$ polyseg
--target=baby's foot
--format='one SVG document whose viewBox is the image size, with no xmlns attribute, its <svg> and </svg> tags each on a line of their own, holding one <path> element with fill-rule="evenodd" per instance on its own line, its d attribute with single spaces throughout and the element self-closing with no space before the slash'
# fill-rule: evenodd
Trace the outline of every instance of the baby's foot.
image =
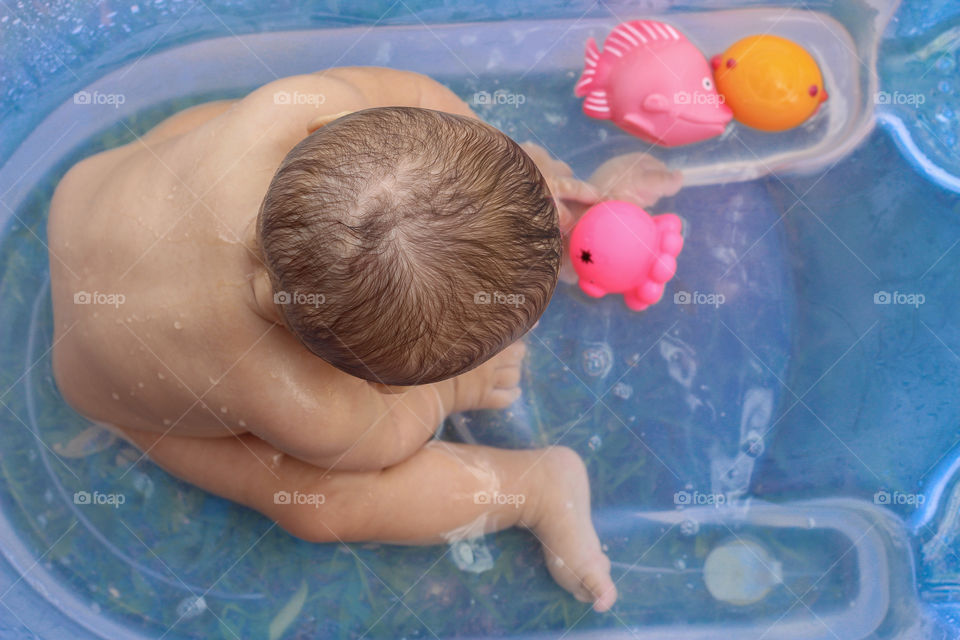
<svg viewBox="0 0 960 640">
<path fill-rule="evenodd" d="M 544 465 L 543 493 L 537 503 L 536 512 L 527 524 L 542 544 L 548 569 L 555 580 L 581 602 L 593 603 L 593 609 L 600 613 L 609 610 L 617 599 L 617 592 L 610 575 L 610 561 L 603 552 L 591 519 L 588 477 L 583 462 L 575 452 L 564 447 L 553 447 L 539 464 Z"/>
<path fill-rule="evenodd" d="M 477 409 L 501 409 L 507 407 L 520 397 L 521 364 L 527 348 L 523 342 L 517 341 L 478 367 L 453 379 L 455 384 L 455 394 L 454 411 L 461 411 Z"/>
</svg>

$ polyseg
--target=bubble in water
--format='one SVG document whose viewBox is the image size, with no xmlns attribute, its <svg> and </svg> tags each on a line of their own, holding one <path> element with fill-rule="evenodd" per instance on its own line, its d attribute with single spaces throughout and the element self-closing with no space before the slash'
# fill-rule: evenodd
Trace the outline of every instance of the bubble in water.
<svg viewBox="0 0 960 640">
<path fill-rule="evenodd" d="M 948 125 L 952 122 L 954 114 L 953 110 L 947 105 L 944 104 L 939 106 L 936 111 L 935 118 L 937 120 L 943 124 Z"/>
<path fill-rule="evenodd" d="M 716 600 L 739 606 L 744 606 L 760 601 L 768 594 L 772 587 L 782 582 L 781 564 L 773 559 L 767 550 L 759 544 L 750 540 L 737 540 L 717 546 L 709 553 L 704 564 L 703 577 L 707 589 Z"/>
<path fill-rule="evenodd" d="M 754 387 L 747 390 L 744 397 L 740 424 L 742 433 L 753 431 L 762 432 L 770 422 L 773 411 L 774 400 L 772 390 L 759 387 Z"/>
<path fill-rule="evenodd" d="M 179 320 L 173 323 L 174 328 L 177 330 L 178 330 L 182 329 L 183 325 Z"/>
<path fill-rule="evenodd" d="M 482 573 L 492 568 L 494 564 L 492 555 L 484 542 L 483 538 L 474 538 L 474 539 L 458 541 L 452 545 L 451 556 L 457 567 L 462 570 L 473 573 Z"/>
<path fill-rule="evenodd" d="M 693 349 L 675 337 L 664 336 L 659 343 L 659 352 L 666 361 L 669 376 L 685 387 L 690 387 L 697 370 L 697 364 L 694 358 Z"/>
<path fill-rule="evenodd" d="M 609 374 L 613 363 L 613 354 L 609 345 L 605 343 L 593 343 L 593 345 L 586 349 L 583 353 L 582 360 L 584 369 L 587 374 L 593 377 L 604 377 Z"/>
<path fill-rule="evenodd" d="M 114 400 L 119 400 L 119 394 L 115 392 L 114 391 L 111 395 Z"/>
<path fill-rule="evenodd" d="M 138 471 L 134 477 L 134 488 L 146 498 L 150 498 L 153 493 L 154 489 L 154 484 L 151 478 L 145 474 Z"/>
<path fill-rule="evenodd" d="M 166 377 L 162 372 L 158 371 L 157 374 L 157 378 L 160 380 L 165 380 Z"/>
<path fill-rule="evenodd" d="M 686 565 L 685 561 L 681 558 L 679 558 L 674 562 L 674 566 L 676 569 L 681 571 L 686 569 Z"/>
<path fill-rule="evenodd" d="M 599 435 L 595 434 L 589 438 L 588 445 L 591 450 L 596 451 L 602 446 L 602 439 Z"/>
<path fill-rule="evenodd" d="M 622 399 L 628 399 L 632 394 L 633 390 L 631 386 L 621 382 L 619 382 L 613 386 L 612 392 L 614 395 Z"/>
<path fill-rule="evenodd" d="M 750 431 L 741 446 L 743 452 L 750 457 L 755 458 L 760 456 L 763 452 L 765 447 L 763 437 L 755 431 Z"/>
<path fill-rule="evenodd" d="M 935 65 L 938 71 L 945 74 L 949 73 L 953 70 L 954 64 L 953 57 L 948 54 L 943 54 L 937 61 Z"/>
<path fill-rule="evenodd" d="M 182 600 L 176 605 L 176 613 L 178 617 L 183 620 L 187 620 L 195 618 L 201 614 L 207 609 L 207 605 L 203 596 L 198 597 L 189 597 Z"/>
<path fill-rule="evenodd" d="M 680 530 L 682 534 L 688 536 L 692 536 L 697 534 L 699 530 L 699 523 L 693 520 L 688 519 L 681 522 L 680 526 Z"/>
</svg>

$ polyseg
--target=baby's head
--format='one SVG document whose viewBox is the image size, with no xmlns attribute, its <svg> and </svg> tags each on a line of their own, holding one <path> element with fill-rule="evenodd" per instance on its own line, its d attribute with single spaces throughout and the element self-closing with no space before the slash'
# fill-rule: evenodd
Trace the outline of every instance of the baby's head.
<svg viewBox="0 0 960 640">
<path fill-rule="evenodd" d="M 527 332 L 545 310 L 556 284 L 562 250 L 557 210 L 542 174 L 517 144 L 493 127 L 466 117 L 419 108 L 391 107 L 361 110 L 338 119 L 305 138 L 287 155 L 270 184 L 258 217 L 258 240 L 285 324 L 310 351 L 352 376 L 390 385 L 426 384 L 449 378 L 478 366 Z"/>
</svg>

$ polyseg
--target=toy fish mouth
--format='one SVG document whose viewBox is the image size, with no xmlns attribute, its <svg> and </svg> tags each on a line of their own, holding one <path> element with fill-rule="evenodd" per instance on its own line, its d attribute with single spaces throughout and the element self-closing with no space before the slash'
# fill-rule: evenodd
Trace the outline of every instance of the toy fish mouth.
<svg viewBox="0 0 960 640">
<path fill-rule="evenodd" d="M 698 117 L 685 114 L 677 114 L 677 118 L 692 124 L 709 126 L 718 128 L 722 131 L 732 119 L 732 112 L 728 108 L 719 112 L 716 116 L 702 117 Z"/>
</svg>

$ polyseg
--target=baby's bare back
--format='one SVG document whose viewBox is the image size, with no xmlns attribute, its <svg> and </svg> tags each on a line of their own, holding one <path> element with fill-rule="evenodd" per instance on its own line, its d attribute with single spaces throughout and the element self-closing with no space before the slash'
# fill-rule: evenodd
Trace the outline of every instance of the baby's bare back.
<svg viewBox="0 0 960 640">
<path fill-rule="evenodd" d="M 55 326 L 54 367 L 59 389 L 72 406 L 94 420 L 135 429 L 168 431 L 183 435 L 218 435 L 242 431 L 270 416 L 288 418 L 316 410 L 316 403 L 328 401 L 323 391 L 327 378 L 344 376 L 305 350 L 289 333 L 255 313 L 251 279 L 257 262 L 252 234 L 260 202 L 278 165 L 289 150 L 306 135 L 316 104 L 289 105 L 273 97 L 279 92 L 307 94 L 318 85 L 314 75 L 282 79 L 251 94 L 242 101 L 209 103 L 177 114 L 131 144 L 90 157 L 72 168 L 55 191 L 48 228 Z M 343 86 L 344 97 L 326 95 L 323 102 L 334 109 L 343 101 L 355 101 L 355 90 Z M 331 95 L 340 83 L 327 82 L 322 90 Z"/>
</svg>

